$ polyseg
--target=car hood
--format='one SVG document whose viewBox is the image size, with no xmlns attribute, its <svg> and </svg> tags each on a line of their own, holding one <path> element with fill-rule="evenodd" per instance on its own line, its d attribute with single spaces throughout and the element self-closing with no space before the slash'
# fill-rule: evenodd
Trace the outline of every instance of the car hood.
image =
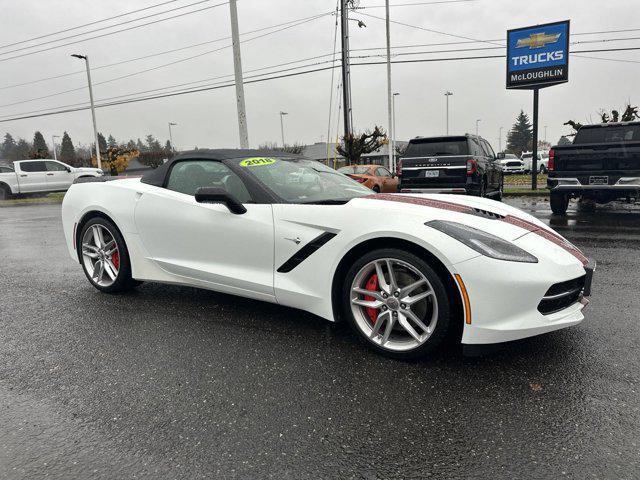
<svg viewBox="0 0 640 480">
<path fill-rule="evenodd" d="M 355 199 L 349 202 L 355 208 L 383 210 L 393 214 L 406 216 L 408 221 L 413 221 L 417 220 L 423 223 L 433 220 L 441 220 L 457 222 L 476 228 L 511 241 L 533 232 L 542 231 L 546 234 L 553 235 L 563 240 L 561 236 L 536 218 L 518 209 L 497 201 L 484 198 L 460 195 L 432 194 L 377 194 Z"/>
</svg>

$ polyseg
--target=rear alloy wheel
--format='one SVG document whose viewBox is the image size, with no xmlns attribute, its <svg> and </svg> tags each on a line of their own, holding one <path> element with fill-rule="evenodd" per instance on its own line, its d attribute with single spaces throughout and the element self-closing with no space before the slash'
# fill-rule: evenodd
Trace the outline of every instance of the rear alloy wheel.
<svg viewBox="0 0 640 480">
<path fill-rule="evenodd" d="M 114 293 L 130 289 L 136 284 L 132 279 L 128 252 L 123 238 L 113 223 L 106 219 L 99 217 L 90 220 L 83 227 L 78 245 L 81 250 L 81 261 L 85 274 L 93 286 L 99 290 L 108 293 Z"/>
<path fill-rule="evenodd" d="M 420 258 L 410 253 L 395 249 L 382 249 L 371 252 L 356 261 L 346 276 L 343 288 L 343 304 L 346 315 L 352 327 L 371 348 L 386 355 L 403 359 L 423 356 L 438 346 L 446 335 L 449 323 L 449 303 L 444 286 L 436 273 Z"/>
<path fill-rule="evenodd" d="M 550 193 L 550 204 L 553 214 L 562 216 L 566 215 L 569 203 L 569 195 L 560 193 Z"/>
</svg>

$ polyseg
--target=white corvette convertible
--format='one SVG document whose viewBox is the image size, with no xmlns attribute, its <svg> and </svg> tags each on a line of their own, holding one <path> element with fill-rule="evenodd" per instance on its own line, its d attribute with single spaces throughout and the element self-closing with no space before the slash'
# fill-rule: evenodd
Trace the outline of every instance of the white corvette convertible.
<svg viewBox="0 0 640 480">
<path fill-rule="evenodd" d="M 145 281 L 187 285 L 248 297 L 302 309 L 331 321 L 347 320 L 367 345 L 382 353 L 401 358 L 415 357 L 433 350 L 450 332 L 461 332 L 462 344 L 491 344 L 532 336 L 581 323 L 594 268 L 579 250 L 540 221 L 516 209 L 491 200 L 467 196 L 375 194 L 353 180 L 317 162 L 291 156 L 250 150 L 202 150 L 183 154 L 140 178 L 97 178 L 74 184 L 65 196 L 62 208 L 63 227 L 71 257 L 80 263 L 91 285 L 104 292 L 120 292 Z"/>
</svg>

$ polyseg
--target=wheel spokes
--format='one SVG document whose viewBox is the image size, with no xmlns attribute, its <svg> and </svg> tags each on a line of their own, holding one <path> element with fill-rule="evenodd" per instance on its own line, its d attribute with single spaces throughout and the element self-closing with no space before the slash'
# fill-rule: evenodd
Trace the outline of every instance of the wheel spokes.
<svg viewBox="0 0 640 480">
<path fill-rule="evenodd" d="M 420 301 L 421 300 L 433 295 L 435 294 L 432 290 L 427 290 L 423 292 L 422 292 L 410 297 L 406 297 L 401 300 L 404 303 L 408 305 L 412 305 Z"/>
<path fill-rule="evenodd" d="M 98 224 L 94 224 L 85 231 L 81 245 L 81 251 L 84 263 L 85 270 L 92 281 L 96 284 L 105 287 L 110 286 L 117 278 L 119 273 L 119 269 L 112 259 L 119 254 L 118 246 L 115 238 L 111 232 L 105 226 Z"/>
<path fill-rule="evenodd" d="M 355 298 L 351 300 L 353 304 L 361 306 L 361 307 L 378 309 L 382 307 L 383 306 L 383 302 L 379 300 L 366 300 Z"/>
<path fill-rule="evenodd" d="M 357 287 L 352 289 L 353 292 L 357 294 L 368 296 L 380 301 L 384 301 L 382 295 L 378 292 Z"/>
</svg>

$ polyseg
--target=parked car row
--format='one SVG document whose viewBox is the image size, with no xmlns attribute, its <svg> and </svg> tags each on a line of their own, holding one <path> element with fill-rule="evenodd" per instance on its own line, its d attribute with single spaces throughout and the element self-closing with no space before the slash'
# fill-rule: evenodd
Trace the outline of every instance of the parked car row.
<svg viewBox="0 0 640 480">
<path fill-rule="evenodd" d="M 93 168 L 75 168 L 56 160 L 46 159 L 26 160 L 14 161 L 12 166 L 1 166 L 0 171 L 0 199 L 7 199 L 13 195 L 65 191 L 71 186 L 76 179 L 83 177 L 95 177 L 104 175 L 101 169 Z"/>
</svg>

